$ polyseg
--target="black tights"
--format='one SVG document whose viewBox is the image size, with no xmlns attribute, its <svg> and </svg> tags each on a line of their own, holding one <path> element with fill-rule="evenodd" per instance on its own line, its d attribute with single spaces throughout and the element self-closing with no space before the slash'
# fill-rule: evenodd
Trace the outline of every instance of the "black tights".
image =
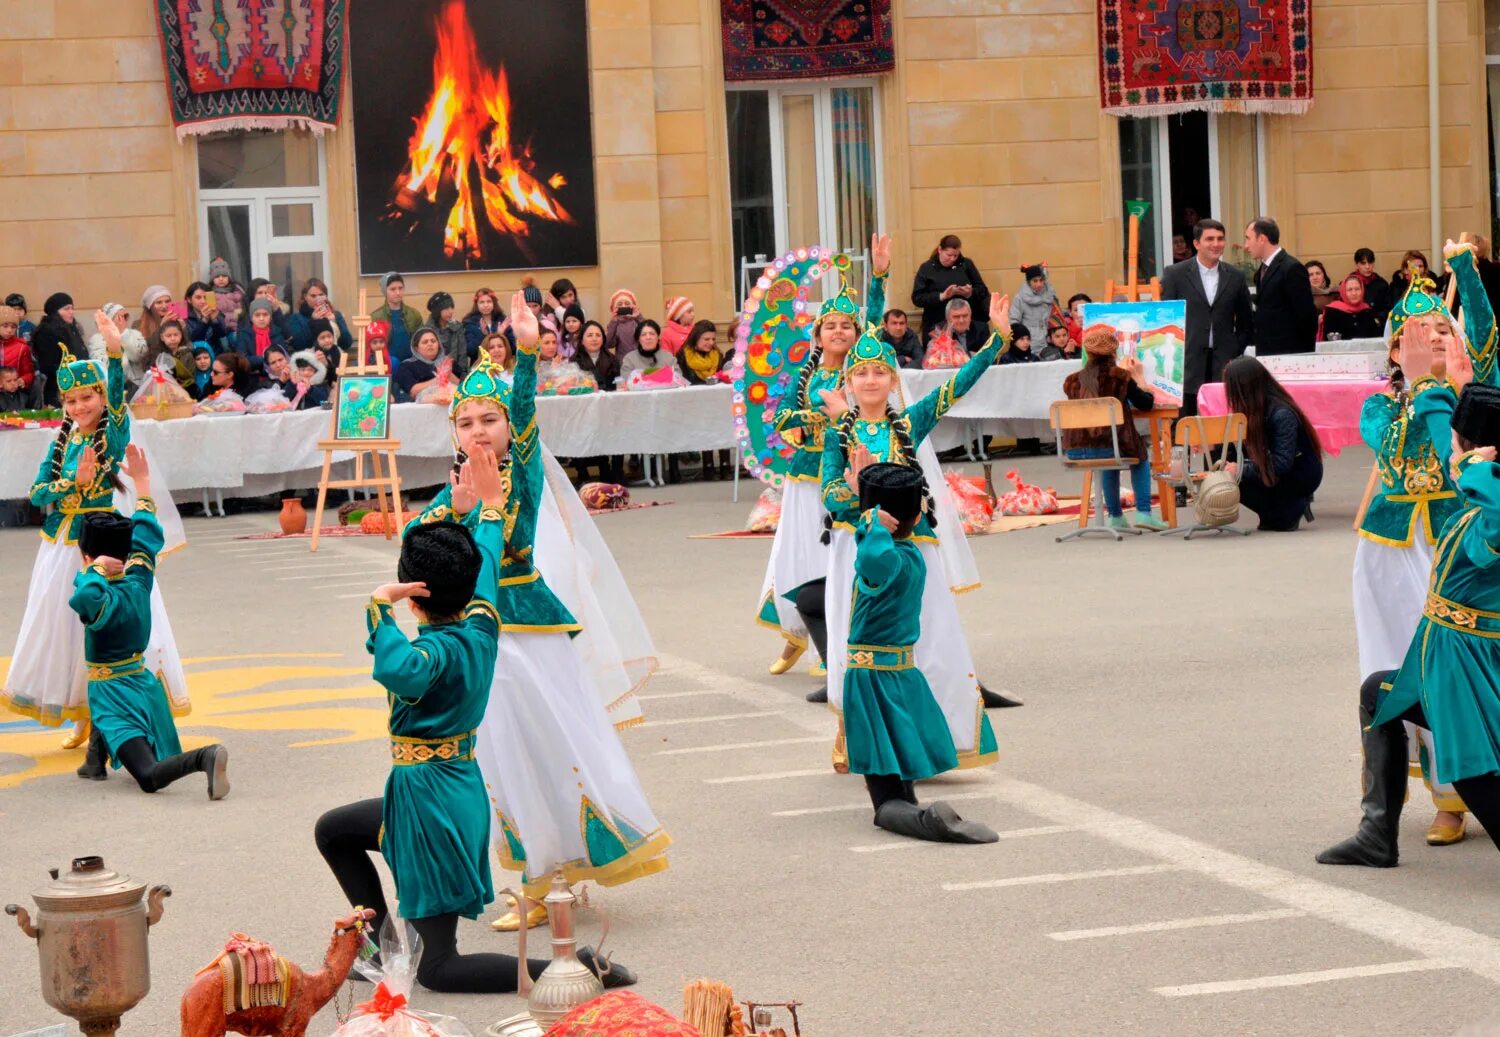
<svg viewBox="0 0 1500 1037">
<path fill-rule="evenodd" d="M 894 800 L 905 800 L 913 804 L 917 803 L 913 782 L 905 781 L 894 775 L 865 775 L 864 780 L 876 812 L 884 803 Z"/>
<path fill-rule="evenodd" d="M 1500 775 L 1490 774 L 1457 780 L 1452 783 L 1468 809 L 1479 821 L 1494 843 L 1500 850 Z M 1363 716 L 1373 717 L 1377 709 L 1381 684 L 1390 683 L 1396 671 L 1382 671 L 1366 679 L 1361 688 L 1361 703 Z M 1425 728 L 1431 727 L 1419 702 L 1384 726 L 1399 725 L 1405 720 Z"/>
<path fill-rule="evenodd" d="M 379 852 L 378 841 L 383 818 L 383 799 L 377 798 L 357 802 L 325 812 L 316 823 L 315 838 L 318 847 L 351 905 L 367 907 L 377 912 L 370 926 L 377 936 L 388 912 L 380 877 L 369 854 Z M 447 914 L 409 920 L 424 944 L 416 981 L 429 990 L 444 993 L 511 993 L 517 990 L 518 962 L 515 956 L 494 953 L 458 954 L 456 939 L 458 914 Z M 535 979 L 548 964 L 547 960 L 528 959 L 528 968 Z"/>
<path fill-rule="evenodd" d="M 819 578 L 805 584 L 796 591 L 795 606 L 809 632 L 810 637 L 821 659 L 827 664 L 827 635 L 825 601 L 826 578 Z"/>
<path fill-rule="evenodd" d="M 123 742 L 113 755 L 146 793 L 153 793 L 159 791 L 182 777 L 202 770 L 201 763 L 206 750 L 200 749 L 159 760 L 145 737 L 136 737 Z"/>
</svg>

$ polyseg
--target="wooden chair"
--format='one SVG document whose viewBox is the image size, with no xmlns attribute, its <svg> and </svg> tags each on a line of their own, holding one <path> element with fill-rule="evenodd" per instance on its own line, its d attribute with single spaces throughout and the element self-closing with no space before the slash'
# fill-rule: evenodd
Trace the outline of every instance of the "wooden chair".
<svg viewBox="0 0 1500 1037">
<path fill-rule="evenodd" d="M 1112 397 L 1054 401 L 1049 408 L 1049 425 L 1054 431 L 1058 456 L 1063 468 L 1081 470 L 1083 474 L 1079 528 L 1057 539 L 1058 543 L 1092 534 L 1110 536 L 1118 542 L 1128 535 L 1141 535 L 1142 530 L 1131 527 L 1117 529 L 1107 525 L 1102 480 L 1094 480 L 1094 472 L 1129 470 L 1141 461 L 1134 457 L 1122 457 L 1119 444 L 1119 426 L 1124 422 L 1124 408 L 1120 401 Z M 1070 430 L 1105 428 L 1111 429 L 1112 456 L 1086 459 L 1068 457 L 1063 445 L 1063 432 Z M 1089 523 L 1091 505 L 1097 522 Z"/>
<path fill-rule="evenodd" d="M 1175 442 L 1184 452 L 1182 476 L 1174 485 L 1186 487 L 1190 497 L 1195 495 L 1202 478 L 1213 465 L 1212 451 L 1218 450 L 1221 457 L 1226 456 L 1232 446 L 1235 460 L 1243 458 L 1243 447 L 1247 426 L 1246 416 L 1240 412 L 1213 417 L 1197 416 L 1180 418 L 1176 426 Z M 1190 540 L 1198 533 L 1207 532 L 1248 536 L 1249 530 L 1231 526 L 1209 526 L 1195 521 L 1190 524 L 1162 531 L 1162 535 L 1185 533 L 1184 540 Z M 1239 477 L 1237 468 L 1233 476 L 1238 483 Z"/>
</svg>

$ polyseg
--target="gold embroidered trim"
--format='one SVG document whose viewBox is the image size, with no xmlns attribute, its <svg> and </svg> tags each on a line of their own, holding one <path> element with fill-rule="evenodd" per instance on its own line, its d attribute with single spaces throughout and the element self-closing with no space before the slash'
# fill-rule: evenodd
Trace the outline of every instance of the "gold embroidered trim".
<svg viewBox="0 0 1500 1037">
<path fill-rule="evenodd" d="M 437 739 L 424 739 L 391 735 L 390 744 L 393 765 L 417 765 L 427 763 L 474 759 L 475 731 L 466 734 Z"/>
</svg>

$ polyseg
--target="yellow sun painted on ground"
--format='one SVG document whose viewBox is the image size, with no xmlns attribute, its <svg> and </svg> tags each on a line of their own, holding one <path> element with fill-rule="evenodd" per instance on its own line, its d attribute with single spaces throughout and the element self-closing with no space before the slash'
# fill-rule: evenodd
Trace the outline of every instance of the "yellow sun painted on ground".
<svg viewBox="0 0 1500 1037">
<path fill-rule="evenodd" d="M 387 738 L 387 710 L 385 694 L 371 681 L 369 663 L 353 667 L 338 653 L 281 653 L 190 658 L 183 660 L 192 704 L 191 714 L 176 720 L 186 749 L 225 739 L 215 731 L 289 732 L 297 736 L 288 747 L 298 748 Z M 10 772 L 0 774 L 0 790 L 36 779 L 72 773 L 82 761 L 82 751 L 61 748 L 65 733 L 0 711 L 0 757 Z M 0 656 L 0 683 L 11 659 Z M 298 682 L 317 682 L 320 686 L 299 686 Z M 19 756 L 23 766 L 9 770 Z"/>
</svg>

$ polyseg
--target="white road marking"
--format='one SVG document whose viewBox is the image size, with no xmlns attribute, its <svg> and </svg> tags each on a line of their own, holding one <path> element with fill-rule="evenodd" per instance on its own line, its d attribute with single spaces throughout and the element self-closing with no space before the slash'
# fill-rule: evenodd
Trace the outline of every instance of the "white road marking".
<svg viewBox="0 0 1500 1037">
<path fill-rule="evenodd" d="M 1212 927 L 1271 920 L 1305 917 L 1307 913 L 1290 907 L 1256 912 L 1200 916 L 1137 924 L 1054 932 L 1047 934 L 1052 940 L 1068 941 L 1143 933 L 1149 933 L 1208 927 Z"/>
<path fill-rule="evenodd" d="M 866 800 L 859 803 L 834 805 L 776 811 L 771 814 L 772 817 L 796 817 L 843 812 L 870 812 L 872 808 L 870 801 Z M 945 794 L 941 797 L 946 802 L 994 798 L 994 792 L 965 792 Z"/>
<path fill-rule="evenodd" d="M 1166 997 L 1185 997 L 1308 985 L 1345 979 L 1381 976 L 1413 972 L 1452 969 L 1464 967 L 1449 961 L 1425 958 L 1399 962 L 1258 977 L 1249 979 L 1202 983 L 1154 988 L 1154 992 Z"/>
<path fill-rule="evenodd" d="M 754 774 L 704 779 L 705 783 L 713 785 L 775 780 L 825 775 L 834 773 L 831 767 Z"/>
<path fill-rule="evenodd" d="M 779 711 L 754 712 L 723 714 L 654 721 L 648 721 L 638 726 L 642 729 L 696 724 L 720 721 L 779 716 Z"/>
<path fill-rule="evenodd" d="M 944 883 L 941 888 L 945 891 L 953 892 L 1078 881 L 1161 873 L 1185 870 L 1183 865 L 1173 864 L 1155 864 L 1109 869 L 1035 874 L 996 879 L 957 883 Z"/>
<path fill-rule="evenodd" d="M 826 743 L 827 739 L 821 736 L 806 736 L 793 738 L 731 743 L 656 751 L 655 756 L 671 756 L 723 752 L 801 744 Z"/>
<path fill-rule="evenodd" d="M 706 688 L 697 690 L 643 695 L 636 696 L 639 701 L 656 701 L 696 697 L 719 693 L 715 689 Z"/>
<path fill-rule="evenodd" d="M 1042 826 L 1004 830 L 996 832 L 1001 840 L 1058 834 L 1075 831 L 1075 827 L 1059 825 L 1055 826 Z M 876 853 L 910 849 L 933 845 L 922 840 L 902 839 L 897 841 L 876 844 L 848 847 L 852 853 Z"/>
<path fill-rule="evenodd" d="M 303 570 L 311 568 L 331 568 L 344 567 L 356 564 L 356 560 L 347 558 L 316 561 L 309 561 L 283 565 L 266 566 L 262 567 L 262 571 L 270 572 Z"/>
<path fill-rule="evenodd" d="M 358 576 L 370 570 L 351 569 L 345 572 L 329 572 L 306 575 L 286 576 L 280 576 L 276 579 L 281 582 L 312 580 L 323 580 L 336 578 L 342 576 Z M 345 561 L 344 566 L 348 567 L 349 563 Z"/>
</svg>

